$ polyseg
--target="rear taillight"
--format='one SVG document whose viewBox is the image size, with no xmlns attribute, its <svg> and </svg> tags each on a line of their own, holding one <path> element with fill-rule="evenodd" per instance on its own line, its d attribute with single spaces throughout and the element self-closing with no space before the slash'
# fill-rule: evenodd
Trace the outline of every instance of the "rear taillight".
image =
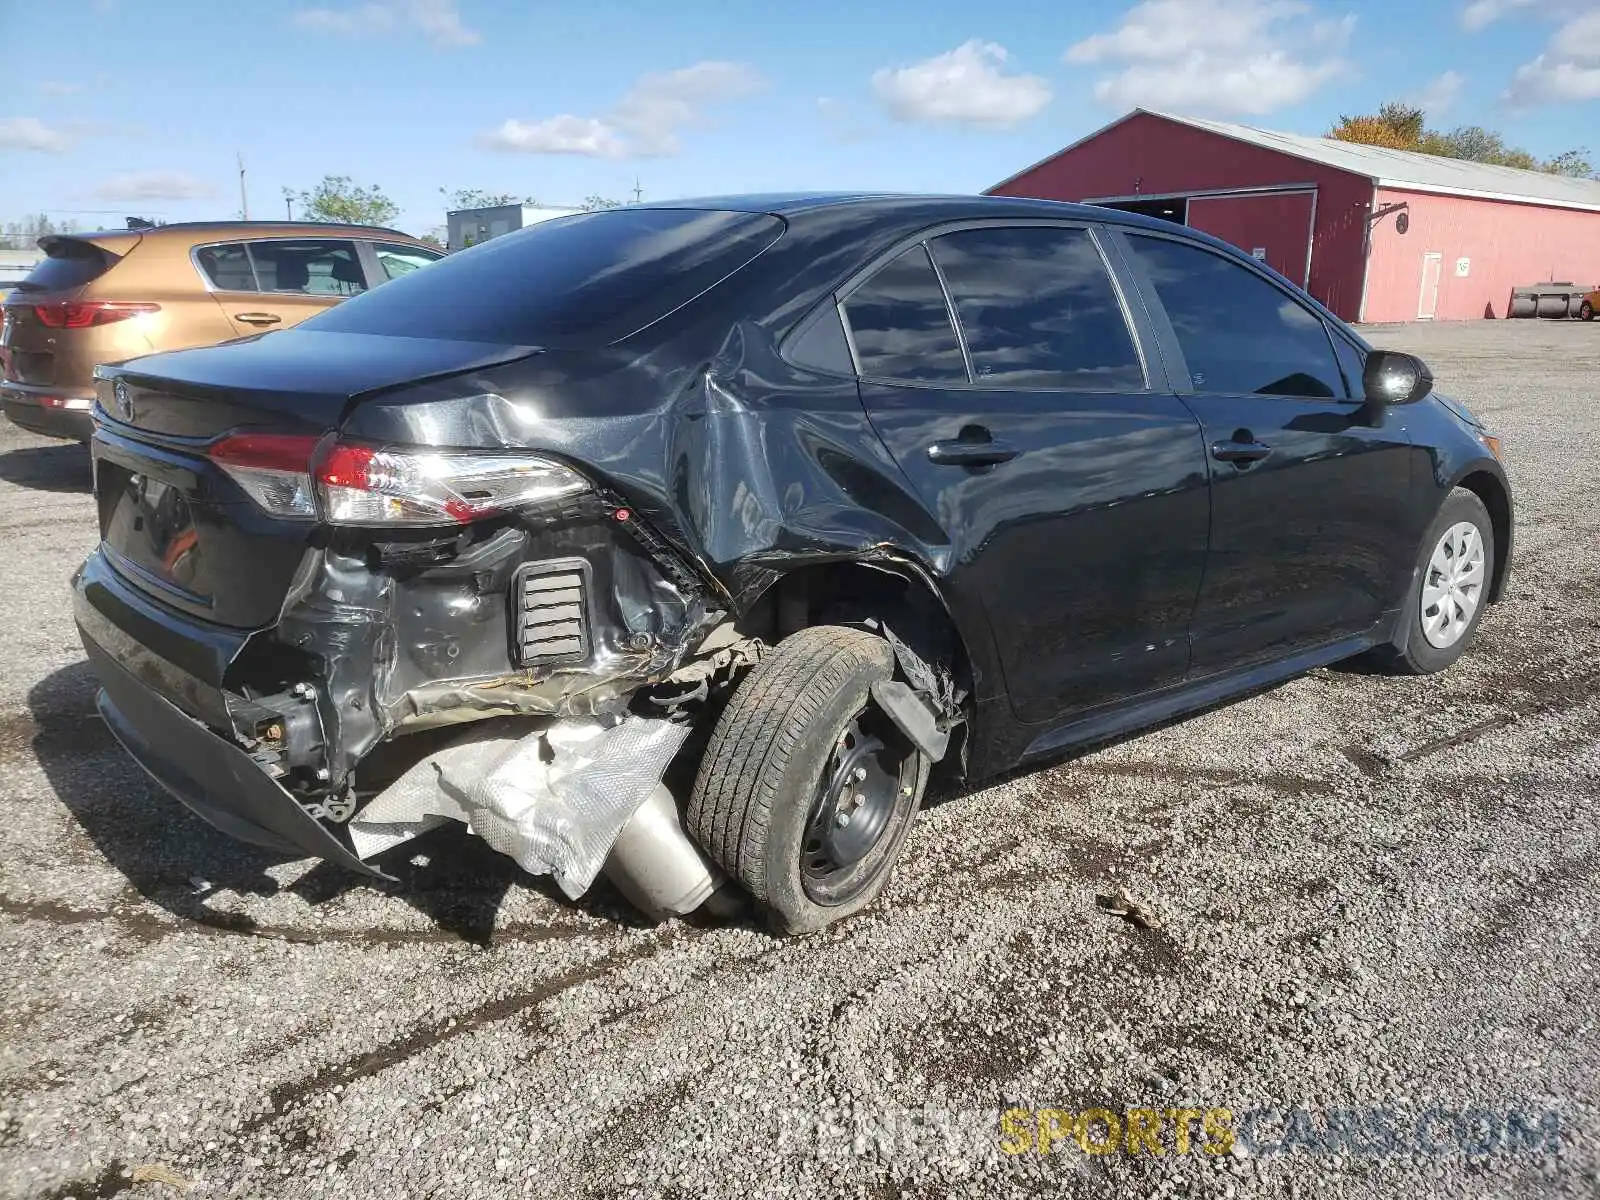
<svg viewBox="0 0 1600 1200">
<path fill-rule="evenodd" d="M 78 329 L 109 324 L 141 315 L 160 311 L 160 304 L 141 302 L 89 301 L 85 302 L 62 302 L 32 305 L 34 315 L 41 324 L 51 328 Z"/>
<path fill-rule="evenodd" d="M 454 453 L 337 444 L 318 454 L 319 439 L 292 435 L 239 434 L 214 443 L 209 454 L 265 511 L 286 518 L 327 520 L 331 524 L 367 526 L 443 526 L 468 523 L 496 513 L 559 499 L 588 489 L 587 481 L 566 466 L 537 455 Z"/>
<path fill-rule="evenodd" d="M 418 450 L 375 449 L 358 446 L 335 446 L 315 468 L 325 518 L 333 523 L 359 525 L 441 525 L 467 523 L 498 512 L 557 499 L 585 490 L 588 483 L 567 467 L 539 456 L 438 453 Z"/>
<path fill-rule="evenodd" d="M 226 437 L 210 446 L 209 457 L 242 487 L 261 508 L 276 516 L 297 519 L 316 519 L 317 509 L 311 473 L 311 462 L 320 439 L 307 436 L 247 433 Z"/>
</svg>

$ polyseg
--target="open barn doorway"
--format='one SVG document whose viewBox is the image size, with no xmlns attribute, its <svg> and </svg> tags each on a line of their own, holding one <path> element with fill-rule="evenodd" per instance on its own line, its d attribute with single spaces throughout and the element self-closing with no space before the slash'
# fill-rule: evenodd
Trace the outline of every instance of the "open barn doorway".
<svg viewBox="0 0 1600 1200">
<path fill-rule="evenodd" d="M 1184 197 L 1141 200 L 1123 200 L 1103 202 L 1099 206 L 1158 218 L 1182 225 L 1187 224 L 1188 210 L 1188 199 Z"/>
</svg>

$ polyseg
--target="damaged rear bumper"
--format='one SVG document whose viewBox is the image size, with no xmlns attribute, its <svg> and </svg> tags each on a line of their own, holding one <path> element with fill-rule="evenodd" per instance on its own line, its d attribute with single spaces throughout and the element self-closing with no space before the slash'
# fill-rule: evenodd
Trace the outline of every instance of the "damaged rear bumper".
<svg viewBox="0 0 1600 1200">
<path fill-rule="evenodd" d="M 310 546 L 273 627 L 254 631 L 230 628 L 178 612 L 140 586 L 105 548 L 90 556 L 75 579 L 75 612 L 90 663 L 102 685 L 100 709 L 110 729 L 146 771 L 192 810 L 231 836 L 282 851 L 313 855 L 376 876 L 351 839 L 349 825 L 384 787 L 395 756 L 372 754 L 382 744 L 410 756 L 410 732 L 495 718 L 513 718 L 527 732 L 570 717 L 622 721 L 635 691 L 668 680 L 723 615 L 690 571 L 653 543 L 649 531 L 623 528 L 632 518 L 625 512 L 580 513 L 577 520 L 502 525 L 455 540 L 402 546 L 331 544 Z M 568 595 L 582 626 L 572 644 L 557 640 L 554 654 L 529 653 L 527 647 L 547 634 L 550 600 Z"/>
<path fill-rule="evenodd" d="M 360 860 L 246 753 L 189 716 L 123 666 L 102 641 L 117 642 L 116 628 L 89 600 L 85 577 L 104 602 L 111 600 L 99 571 L 86 570 L 77 588 L 78 619 L 84 647 L 101 685 L 97 703 L 100 715 L 119 742 L 156 782 L 198 815 L 231 837 L 284 853 L 316 856 L 373 876 L 388 877 Z M 169 678 L 187 677 L 189 695 L 197 699 L 206 686 L 176 664 L 159 664 L 148 653 L 141 657 L 146 670 L 165 671 Z M 211 699 L 218 707 L 224 704 L 220 691 Z"/>
</svg>

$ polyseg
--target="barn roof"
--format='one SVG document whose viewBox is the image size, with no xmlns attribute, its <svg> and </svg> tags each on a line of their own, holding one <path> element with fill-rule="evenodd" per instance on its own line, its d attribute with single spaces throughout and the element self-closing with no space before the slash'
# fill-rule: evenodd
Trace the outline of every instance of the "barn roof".
<svg viewBox="0 0 1600 1200">
<path fill-rule="evenodd" d="M 1074 145 L 1079 145 L 1137 115 L 1145 114 L 1369 178 L 1378 186 L 1512 202 L 1600 211 L 1600 181 L 1569 178 L 1541 172 L 1447 158 L 1431 155 L 1274 131 L 1146 109 L 1137 109 Z"/>
</svg>

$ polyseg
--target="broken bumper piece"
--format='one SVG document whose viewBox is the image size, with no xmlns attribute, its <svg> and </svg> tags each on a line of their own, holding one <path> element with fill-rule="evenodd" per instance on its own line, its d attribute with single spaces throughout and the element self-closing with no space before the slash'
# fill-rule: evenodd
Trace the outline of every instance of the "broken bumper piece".
<svg viewBox="0 0 1600 1200">
<path fill-rule="evenodd" d="M 97 707 L 108 728 L 141 767 L 168 792 L 221 831 L 240 840 L 284 853 L 316 856 L 382 879 L 390 877 L 354 855 L 240 748 L 221 739 L 132 675 L 86 633 L 82 641 L 101 684 Z"/>
</svg>

